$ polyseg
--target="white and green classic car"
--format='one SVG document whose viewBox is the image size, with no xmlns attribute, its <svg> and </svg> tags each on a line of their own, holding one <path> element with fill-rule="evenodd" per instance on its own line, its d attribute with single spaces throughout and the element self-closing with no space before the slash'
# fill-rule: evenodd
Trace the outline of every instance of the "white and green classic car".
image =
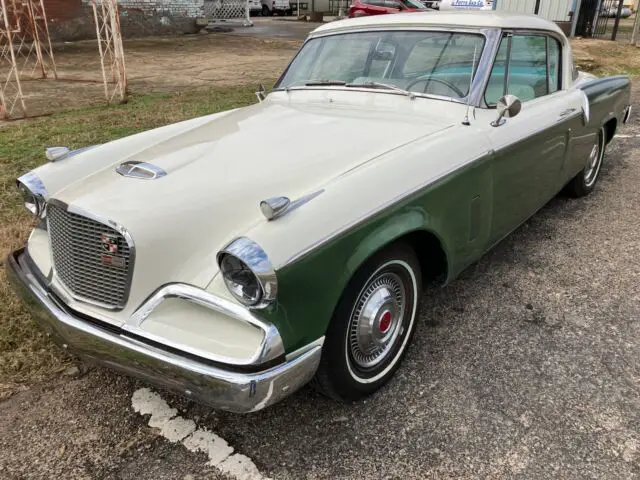
<svg viewBox="0 0 640 480">
<path fill-rule="evenodd" d="M 482 12 L 427 13 L 367 17 L 324 24 L 312 32 L 271 92 L 254 105 L 174 124 L 77 152 L 60 147 L 47 150 L 50 161 L 17 180 L 27 207 L 38 220 L 25 248 L 9 256 L 7 274 L 33 310 L 35 319 L 61 344 L 80 355 L 225 410 L 249 412 L 271 405 L 310 381 L 324 393 L 339 400 L 355 400 L 375 392 L 391 378 L 408 349 L 418 317 L 422 286 L 427 282 L 448 283 L 563 189 L 578 197 L 589 193 L 597 182 L 607 144 L 630 115 L 628 77 L 597 78 L 575 70 L 570 44 L 557 25 L 536 17 Z"/>
</svg>

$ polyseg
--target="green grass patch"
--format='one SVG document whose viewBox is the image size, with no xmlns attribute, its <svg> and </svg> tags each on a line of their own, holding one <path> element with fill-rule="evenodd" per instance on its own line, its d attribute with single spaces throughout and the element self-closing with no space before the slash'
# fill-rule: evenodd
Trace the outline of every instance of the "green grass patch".
<svg viewBox="0 0 640 480">
<path fill-rule="evenodd" d="M 101 106 L 72 110 L 41 118 L 4 124 L 0 128 L 0 251 L 3 260 L 8 253 L 24 244 L 33 222 L 24 209 L 15 188 L 15 178 L 45 162 L 44 149 L 48 146 L 68 146 L 74 148 L 107 142 L 125 136 L 171 123 L 255 103 L 254 87 L 239 87 L 199 90 L 175 94 L 155 94 L 133 97 L 124 105 Z M 69 358 L 41 334 L 2 276 L 0 280 L 0 398 L 19 384 L 45 378 L 62 370 L 68 365 Z"/>
</svg>

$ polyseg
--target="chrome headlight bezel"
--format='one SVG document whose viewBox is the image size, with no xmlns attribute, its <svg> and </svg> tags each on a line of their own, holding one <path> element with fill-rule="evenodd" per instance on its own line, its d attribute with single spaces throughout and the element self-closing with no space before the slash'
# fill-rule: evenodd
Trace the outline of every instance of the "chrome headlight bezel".
<svg viewBox="0 0 640 480">
<path fill-rule="evenodd" d="M 25 208 L 33 215 L 36 217 L 43 217 L 45 212 L 48 194 L 43 183 L 37 175 L 31 171 L 16 180 L 16 185 L 18 189 L 22 194 Z"/>
<path fill-rule="evenodd" d="M 217 262 L 226 287 L 233 296 L 244 305 L 253 308 L 264 308 L 276 301 L 278 285 L 275 270 L 265 251 L 258 244 L 246 237 L 240 237 L 229 244 L 217 254 Z M 254 299 L 249 299 L 237 294 L 232 284 L 235 281 L 226 275 L 223 266 L 223 262 L 226 256 L 231 256 L 245 266 L 253 275 L 260 289 L 260 295 Z"/>
</svg>

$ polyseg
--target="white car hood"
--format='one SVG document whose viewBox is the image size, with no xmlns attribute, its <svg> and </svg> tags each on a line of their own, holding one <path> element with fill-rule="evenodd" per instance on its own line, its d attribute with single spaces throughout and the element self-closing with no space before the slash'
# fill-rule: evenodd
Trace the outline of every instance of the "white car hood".
<svg viewBox="0 0 640 480">
<path fill-rule="evenodd" d="M 451 126 L 451 121 L 430 122 L 406 112 L 382 111 L 364 106 L 322 104 L 298 106 L 286 102 L 267 100 L 261 104 L 173 125 L 110 143 L 59 163 L 47 164 L 36 171 L 47 187 L 51 197 L 114 221 L 128 230 L 134 241 L 137 253 L 130 299 L 144 299 L 161 285 L 172 282 L 184 282 L 205 288 L 217 271 L 215 255 L 225 244 L 265 219 L 260 213 L 259 202 L 267 197 L 284 195 L 294 199 L 322 188 L 327 182 L 391 150 Z M 121 162 L 134 160 L 151 163 L 167 171 L 167 176 L 154 180 L 127 178 L 114 170 Z"/>
</svg>

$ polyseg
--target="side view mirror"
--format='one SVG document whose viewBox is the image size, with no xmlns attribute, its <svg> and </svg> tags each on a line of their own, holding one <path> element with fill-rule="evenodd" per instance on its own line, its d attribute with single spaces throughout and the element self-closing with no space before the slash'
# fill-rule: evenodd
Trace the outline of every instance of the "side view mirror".
<svg viewBox="0 0 640 480">
<path fill-rule="evenodd" d="M 507 94 L 498 100 L 497 105 L 498 118 L 490 124 L 494 127 L 497 127 L 502 125 L 506 122 L 505 118 L 510 118 L 514 117 L 520 113 L 522 107 L 522 103 L 517 97 L 513 95 Z"/>
</svg>

